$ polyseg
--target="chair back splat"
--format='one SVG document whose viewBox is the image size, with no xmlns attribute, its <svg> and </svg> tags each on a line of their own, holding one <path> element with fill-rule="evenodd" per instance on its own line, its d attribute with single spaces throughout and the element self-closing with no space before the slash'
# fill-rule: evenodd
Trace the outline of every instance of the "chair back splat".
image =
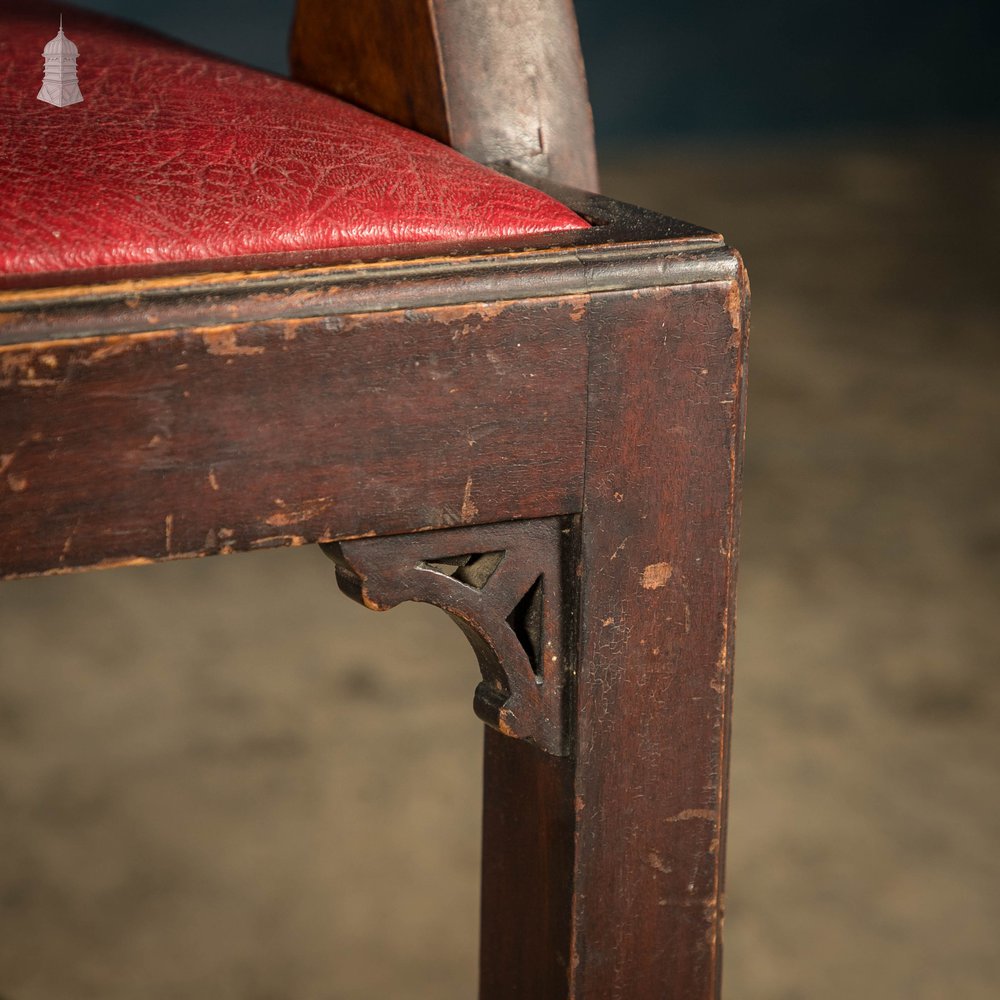
<svg viewBox="0 0 1000 1000">
<path fill-rule="evenodd" d="M 477 161 L 497 166 L 512 165 L 523 171 L 591 191 L 598 190 L 592 120 L 576 21 L 571 0 L 367 0 L 363 4 L 333 0 L 299 0 L 291 38 L 291 61 L 294 78 L 322 88 L 389 119 L 445 142 Z"/>
</svg>

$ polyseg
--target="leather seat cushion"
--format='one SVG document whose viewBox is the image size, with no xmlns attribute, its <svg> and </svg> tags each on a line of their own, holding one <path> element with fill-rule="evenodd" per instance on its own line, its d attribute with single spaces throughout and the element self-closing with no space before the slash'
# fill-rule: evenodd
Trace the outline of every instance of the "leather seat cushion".
<svg viewBox="0 0 1000 1000">
<path fill-rule="evenodd" d="M 148 31 L 95 14 L 32 0 L 0 0 L 0 274 L 28 275 L 297 251 L 446 241 L 495 240 L 584 227 L 587 223 L 550 197 L 472 161 L 445 146 L 305 86 L 217 58 Z M 66 34 L 79 48 L 78 74 L 84 102 L 60 108 L 37 99 L 43 72 L 42 48 L 56 34 L 62 10 Z"/>
</svg>

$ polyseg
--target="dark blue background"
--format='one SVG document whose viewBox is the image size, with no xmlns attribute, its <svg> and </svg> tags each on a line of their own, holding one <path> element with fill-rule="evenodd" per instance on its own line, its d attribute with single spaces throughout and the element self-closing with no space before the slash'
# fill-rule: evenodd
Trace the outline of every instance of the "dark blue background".
<svg viewBox="0 0 1000 1000">
<path fill-rule="evenodd" d="M 931 127 L 995 124 L 1000 120 L 1000 58 L 998 38 L 1000 0 L 960 0 L 925 4 L 904 0 L 716 0 L 709 4 L 643 0 L 576 0 L 599 139 L 606 144 L 681 135 L 810 132 L 857 127 Z M 284 46 L 295 0 L 90 0 L 85 6 L 138 20 L 213 50 L 281 73 L 288 72 Z"/>
</svg>

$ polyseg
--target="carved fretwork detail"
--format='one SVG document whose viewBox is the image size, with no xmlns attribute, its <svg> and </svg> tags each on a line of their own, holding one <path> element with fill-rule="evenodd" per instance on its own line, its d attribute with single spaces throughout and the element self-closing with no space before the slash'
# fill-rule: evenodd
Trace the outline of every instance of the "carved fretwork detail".
<svg viewBox="0 0 1000 1000">
<path fill-rule="evenodd" d="M 475 651 L 483 677 L 473 699 L 477 716 L 504 734 L 531 742 L 554 756 L 567 754 L 566 709 L 574 663 L 576 572 L 576 518 L 549 518 L 323 544 L 323 551 L 335 561 L 338 584 L 344 593 L 370 609 L 383 611 L 409 600 L 440 606 L 460 627 Z"/>
</svg>

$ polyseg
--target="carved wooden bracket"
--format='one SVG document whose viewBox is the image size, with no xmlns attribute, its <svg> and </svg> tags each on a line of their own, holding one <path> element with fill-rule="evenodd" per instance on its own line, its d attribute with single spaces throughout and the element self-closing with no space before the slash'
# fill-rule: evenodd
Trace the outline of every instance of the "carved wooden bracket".
<svg viewBox="0 0 1000 1000">
<path fill-rule="evenodd" d="M 559 517 L 330 543 L 320 546 L 334 561 L 341 591 L 370 609 L 384 611 L 408 600 L 432 604 L 445 610 L 460 627 L 475 651 L 483 678 L 475 691 L 474 706 L 477 716 L 498 731 L 534 744 L 552 755 L 566 755 L 569 741 L 566 706 L 574 668 L 576 568 L 576 519 Z"/>
</svg>

